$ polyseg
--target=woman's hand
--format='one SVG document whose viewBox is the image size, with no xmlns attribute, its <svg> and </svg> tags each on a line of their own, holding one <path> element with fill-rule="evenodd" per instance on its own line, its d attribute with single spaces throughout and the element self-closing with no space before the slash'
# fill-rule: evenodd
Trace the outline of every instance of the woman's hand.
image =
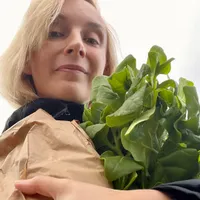
<svg viewBox="0 0 200 200">
<path fill-rule="evenodd" d="M 55 200 L 81 200 L 79 199 L 88 200 L 126 200 L 169 200 L 169 198 L 163 194 L 157 191 L 151 190 L 144 190 L 124 191 L 120 191 L 93 185 L 81 182 L 79 182 L 67 179 L 60 179 L 49 177 L 43 176 L 39 176 L 32 179 L 26 180 L 20 180 L 15 183 L 15 187 L 23 193 L 30 195 L 39 194 L 44 196 L 53 198 Z"/>
<path fill-rule="evenodd" d="M 61 179 L 45 176 L 39 176 L 32 179 L 26 180 L 22 180 L 18 181 L 15 183 L 15 187 L 23 193 L 30 195 L 39 194 L 44 196 L 53 198 L 55 200 L 81 200 L 79 199 L 88 200 L 109 200 L 117 196 L 118 192 L 112 189 L 110 189 L 85 183 L 71 180 L 67 179 Z"/>
</svg>

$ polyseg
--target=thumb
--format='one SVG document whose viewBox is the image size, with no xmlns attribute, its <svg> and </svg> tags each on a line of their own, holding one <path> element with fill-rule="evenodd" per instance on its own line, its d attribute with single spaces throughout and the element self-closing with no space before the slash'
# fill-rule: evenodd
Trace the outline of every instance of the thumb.
<svg viewBox="0 0 200 200">
<path fill-rule="evenodd" d="M 15 182 L 15 185 L 16 189 L 17 189 L 23 193 L 30 195 L 39 194 L 48 197 L 52 197 L 50 198 L 56 199 L 59 194 L 60 196 L 62 191 L 63 193 L 63 188 L 67 186 L 66 185 L 64 182 L 64 179 L 59 179 L 51 177 L 45 176 L 38 176 L 31 179 L 25 180 L 20 180 Z"/>
</svg>

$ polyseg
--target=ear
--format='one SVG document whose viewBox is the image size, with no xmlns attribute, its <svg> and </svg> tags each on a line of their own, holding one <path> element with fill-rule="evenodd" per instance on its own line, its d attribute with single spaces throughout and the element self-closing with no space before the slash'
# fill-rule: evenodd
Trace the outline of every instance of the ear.
<svg viewBox="0 0 200 200">
<path fill-rule="evenodd" d="M 32 75 L 32 71 L 31 67 L 29 63 L 27 63 L 26 62 L 25 67 L 23 71 L 24 74 L 28 75 Z"/>
<path fill-rule="evenodd" d="M 107 65 L 106 64 L 104 71 L 104 73 L 103 74 L 107 76 L 110 76 L 110 67 Z"/>
</svg>

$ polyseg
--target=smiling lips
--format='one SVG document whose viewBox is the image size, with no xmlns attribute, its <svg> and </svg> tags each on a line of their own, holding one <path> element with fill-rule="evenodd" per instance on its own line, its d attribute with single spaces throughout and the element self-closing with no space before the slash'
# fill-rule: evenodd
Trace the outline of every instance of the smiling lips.
<svg viewBox="0 0 200 200">
<path fill-rule="evenodd" d="M 66 64 L 68 65 L 63 65 L 59 67 L 56 71 L 65 71 L 63 72 L 67 71 L 65 72 L 69 71 L 73 70 L 71 71 L 77 71 L 81 72 L 85 74 L 88 74 L 88 72 L 82 67 L 78 65 L 70 64 Z"/>
</svg>

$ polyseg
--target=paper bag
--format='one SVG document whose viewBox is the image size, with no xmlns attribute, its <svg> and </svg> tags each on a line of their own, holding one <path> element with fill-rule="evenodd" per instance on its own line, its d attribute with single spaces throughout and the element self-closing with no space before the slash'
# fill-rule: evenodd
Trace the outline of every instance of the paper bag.
<svg viewBox="0 0 200 200">
<path fill-rule="evenodd" d="M 58 121 L 41 109 L 22 120 L 6 131 L 0 138 L 0 200 L 44 200 L 49 198 L 34 196 L 35 197 L 25 196 L 14 188 L 14 181 L 20 179 L 28 179 L 40 175 L 50 176 L 58 178 L 66 178 L 93 184 L 106 187 L 111 187 L 111 186 L 104 176 L 104 170 L 98 154 L 95 150 L 91 141 L 87 135 L 79 126 L 75 121 L 71 122 L 65 121 Z"/>
</svg>

